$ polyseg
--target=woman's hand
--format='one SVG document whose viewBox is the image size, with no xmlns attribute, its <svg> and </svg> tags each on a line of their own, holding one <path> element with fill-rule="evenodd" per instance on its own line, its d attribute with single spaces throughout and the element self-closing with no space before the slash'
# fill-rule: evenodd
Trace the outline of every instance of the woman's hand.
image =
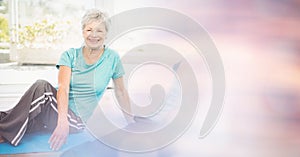
<svg viewBox="0 0 300 157">
<path fill-rule="evenodd" d="M 124 116 L 128 124 L 136 123 L 135 122 L 134 116 L 124 113 Z"/>
<path fill-rule="evenodd" d="M 51 149 L 56 151 L 60 149 L 62 145 L 66 143 L 68 135 L 69 135 L 69 124 L 68 120 L 66 120 L 58 123 L 56 128 L 52 134 L 48 142 L 50 145 L 50 147 Z"/>
</svg>

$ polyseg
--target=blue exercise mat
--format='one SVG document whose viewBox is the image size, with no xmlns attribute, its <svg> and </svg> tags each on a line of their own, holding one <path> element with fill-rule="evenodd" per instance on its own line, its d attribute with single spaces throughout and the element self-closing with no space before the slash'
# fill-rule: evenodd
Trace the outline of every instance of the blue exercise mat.
<svg viewBox="0 0 300 157">
<path fill-rule="evenodd" d="M 34 134 L 26 134 L 23 138 L 20 144 L 16 147 L 7 143 L 1 143 L 0 146 L 0 154 L 16 154 L 27 153 L 48 152 L 52 152 L 52 151 L 49 146 L 48 141 L 51 135 L 52 134 L 40 133 L 36 133 Z M 68 138 L 67 143 L 58 151 L 65 151 L 69 149 L 84 143 L 87 142 L 95 140 L 95 139 L 89 132 L 85 130 L 83 132 L 75 134 L 70 134 Z"/>
</svg>

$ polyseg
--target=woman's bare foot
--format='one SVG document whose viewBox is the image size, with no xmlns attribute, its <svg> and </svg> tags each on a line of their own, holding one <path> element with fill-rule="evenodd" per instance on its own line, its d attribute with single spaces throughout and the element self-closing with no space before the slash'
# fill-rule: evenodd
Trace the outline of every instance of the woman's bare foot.
<svg viewBox="0 0 300 157">
<path fill-rule="evenodd" d="M 0 143 L 4 143 L 5 142 L 4 137 L 3 139 L 0 135 Z"/>
</svg>

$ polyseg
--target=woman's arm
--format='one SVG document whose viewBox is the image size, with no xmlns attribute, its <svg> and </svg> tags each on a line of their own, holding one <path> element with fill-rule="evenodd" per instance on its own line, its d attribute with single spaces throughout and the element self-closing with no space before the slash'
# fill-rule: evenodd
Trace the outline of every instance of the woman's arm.
<svg viewBox="0 0 300 157">
<path fill-rule="evenodd" d="M 65 143 L 69 133 L 69 123 L 67 118 L 68 110 L 68 100 L 70 81 L 71 75 L 71 71 L 70 67 L 64 66 L 60 66 L 59 70 L 58 79 L 58 83 L 57 100 L 58 118 L 57 122 L 57 126 L 49 140 L 50 145 L 51 149 L 56 150 L 57 150 Z"/>
<path fill-rule="evenodd" d="M 114 85 L 114 89 L 116 97 L 118 102 L 122 108 L 122 109 L 124 116 L 128 123 L 133 123 L 134 121 L 131 109 L 129 96 L 127 91 L 124 85 L 123 77 L 119 77 L 121 78 L 113 79 Z"/>
</svg>

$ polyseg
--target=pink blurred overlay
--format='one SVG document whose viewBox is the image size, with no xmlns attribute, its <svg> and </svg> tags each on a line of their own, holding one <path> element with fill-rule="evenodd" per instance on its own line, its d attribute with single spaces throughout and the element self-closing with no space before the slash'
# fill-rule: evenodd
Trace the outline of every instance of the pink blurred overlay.
<svg viewBox="0 0 300 157">
<path fill-rule="evenodd" d="M 222 59 L 225 71 L 226 83 L 226 97 L 222 113 L 217 124 L 210 134 L 202 139 L 197 138 L 208 107 L 211 95 L 209 74 L 202 59 L 187 53 L 186 54 L 195 70 L 199 89 L 199 111 L 191 126 L 183 136 L 169 146 L 176 156 L 189 156 L 256 157 L 300 157 L 300 59 L 300 19 L 300 0 L 255 0 L 251 1 L 241 0 L 215 0 L 209 1 L 199 0 L 175 1 L 157 0 L 152 1 L 144 0 L 133 0 L 125 5 L 121 0 L 114 0 L 115 13 L 136 7 L 149 6 L 166 8 L 175 10 L 192 18 L 205 28 L 212 38 Z M 141 102 L 145 101 L 139 92 L 145 83 L 142 79 L 136 76 L 136 86 L 129 88 L 138 91 L 130 93 L 138 95 L 136 101 Z M 105 97 L 101 103 L 109 103 L 112 98 Z M 166 72 L 161 75 L 169 79 L 170 75 Z M 118 42 L 113 45 L 118 50 Z M 162 82 L 169 86 L 167 82 Z"/>
</svg>

